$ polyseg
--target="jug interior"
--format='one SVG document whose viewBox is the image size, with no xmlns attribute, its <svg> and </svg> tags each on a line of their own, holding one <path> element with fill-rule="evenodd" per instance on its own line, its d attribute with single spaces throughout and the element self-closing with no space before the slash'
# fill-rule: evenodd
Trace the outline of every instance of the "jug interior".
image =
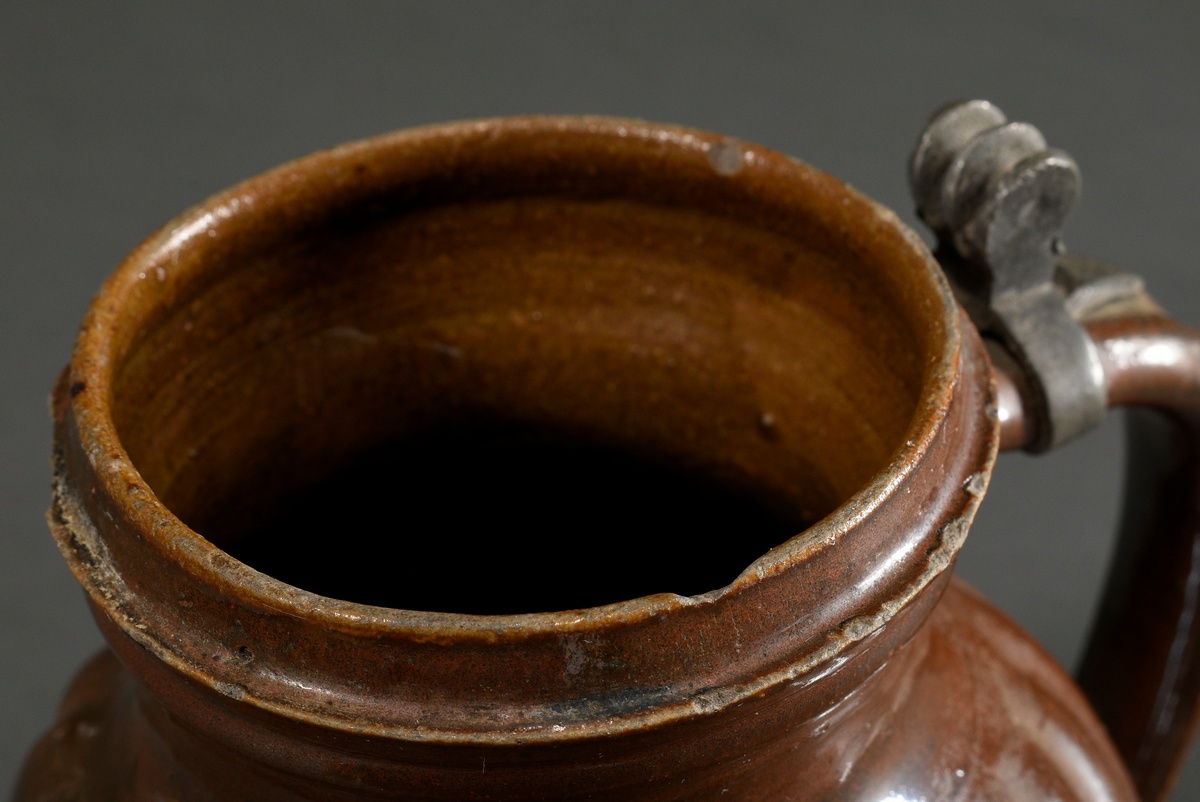
<svg viewBox="0 0 1200 802">
<path fill-rule="evenodd" d="M 865 247 L 854 231 L 838 231 L 801 204 L 757 208 L 734 177 L 713 172 L 675 188 L 579 190 L 579 180 L 464 179 L 434 194 L 380 192 L 290 223 L 234 222 L 176 245 L 175 260 L 144 270 L 145 312 L 115 368 L 111 407 L 122 443 L 144 480 L 176 516 L 216 545 L 266 574 L 322 595 L 389 607 L 484 614 L 549 611 L 598 605 L 661 592 L 697 595 L 726 586 L 756 559 L 839 506 L 893 459 L 916 411 L 926 367 L 941 346 L 921 307 L 934 293 L 897 274 L 886 249 Z"/>
<path fill-rule="evenodd" d="M 278 515 L 229 541 L 228 552 L 274 577 L 324 595 L 387 607 L 485 614 L 518 613 L 591 607 L 669 590 L 683 594 L 700 594 L 729 583 L 740 569 L 805 527 L 806 522 L 741 488 L 636 450 L 618 448 L 567 433 L 556 436 L 529 426 L 476 421 L 438 428 L 372 449 L 333 476 L 291 497 Z M 380 503 L 395 505 L 391 514 L 381 514 Z"/>
</svg>

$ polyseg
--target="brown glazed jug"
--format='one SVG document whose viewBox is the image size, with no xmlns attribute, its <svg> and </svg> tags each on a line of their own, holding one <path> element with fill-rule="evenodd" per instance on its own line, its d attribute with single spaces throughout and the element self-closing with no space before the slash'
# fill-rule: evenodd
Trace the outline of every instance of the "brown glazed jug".
<svg viewBox="0 0 1200 802">
<path fill-rule="evenodd" d="M 94 301 L 54 396 L 56 435 L 52 529 L 110 646 L 77 676 L 53 728 L 30 754 L 15 797 L 19 802 L 389 800 L 924 800 L 1159 800 L 1168 792 L 1191 735 L 1197 708 L 1197 426 L 1200 338 L 1159 311 L 1131 277 L 1060 255 L 1052 229 L 1072 175 L 1065 154 L 990 140 L 977 105 L 941 114 L 914 157 L 914 184 L 951 188 L 921 203 L 942 242 L 937 257 L 889 211 L 814 168 L 755 145 L 677 127 L 602 118 L 515 118 L 421 128 L 317 153 L 234 187 L 173 220 L 127 257 Z M 951 574 L 1000 448 L 1046 449 L 1089 416 L 1077 383 L 1054 385 L 1079 350 L 1106 406 L 1144 406 L 1161 415 L 1137 429 L 1138 472 L 1113 576 L 1078 686 L 1020 629 Z M 1053 277 L 1006 295 L 1002 261 L 1053 260 Z M 1008 304 L 1016 296 L 1046 300 L 1046 315 Z"/>
</svg>

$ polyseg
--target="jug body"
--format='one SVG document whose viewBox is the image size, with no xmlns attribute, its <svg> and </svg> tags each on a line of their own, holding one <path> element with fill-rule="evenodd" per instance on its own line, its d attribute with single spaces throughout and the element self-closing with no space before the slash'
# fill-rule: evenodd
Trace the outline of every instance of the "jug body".
<svg viewBox="0 0 1200 802">
<path fill-rule="evenodd" d="M 262 738 L 259 726 L 278 737 L 278 722 L 253 721 L 234 710 L 214 714 L 210 708 L 229 704 L 220 696 L 197 701 L 198 688 L 184 691 L 205 719 L 200 731 L 217 729 L 216 738 L 204 737 L 168 713 L 180 700 L 177 690 L 166 708 L 137 689 L 140 682 L 107 650 L 86 667 L 65 699 L 57 726 L 30 757 L 18 800 L 78 799 L 279 800 L 336 799 L 631 799 L 852 800 L 875 799 L 1137 799 L 1107 737 L 1073 682 L 1022 630 L 961 582 L 952 579 L 927 622 L 873 674 L 846 667 L 838 688 L 821 688 L 820 701 L 779 698 L 785 693 L 765 694 L 710 720 L 717 733 L 692 726 L 659 729 L 630 739 L 604 738 L 582 749 L 578 744 L 462 748 L 401 745 L 375 753 L 380 764 L 369 772 L 361 753 L 350 759 L 343 736 L 321 750 L 313 746 L 331 736 L 295 730 L 265 758 L 260 751 L 227 745 Z M 604 758 L 628 750 L 626 758 Z"/>
<path fill-rule="evenodd" d="M 999 438 L 993 367 L 927 248 L 889 212 L 818 171 L 756 146 L 684 129 L 595 118 L 529 118 L 420 129 L 315 155 L 228 190 L 169 224 L 129 256 L 95 301 L 56 393 L 56 486 L 50 523 L 112 649 L 81 673 L 56 727 L 32 754 L 17 799 L 342 800 L 373 799 L 1136 799 L 1128 775 L 1086 701 L 1052 660 L 989 605 L 951 579 L 953 564 L 989 478 Z M 439 520 L 477 506 L 468 528 L 439 528 Z M 560 473 L 569 477 L 550 494 L 538 490 Z M 656 501 L 668 514 L 643 520 Z"/>
</svg>

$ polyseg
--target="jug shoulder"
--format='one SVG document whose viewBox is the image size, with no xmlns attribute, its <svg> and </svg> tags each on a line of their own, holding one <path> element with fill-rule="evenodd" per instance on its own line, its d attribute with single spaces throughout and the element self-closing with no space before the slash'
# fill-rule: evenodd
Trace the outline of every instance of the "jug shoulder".
<svg viewBox="0 0 1200 802">
<path fill-rule="evenodd" d="M 906 663 L 895 715 L 888 716 L 884 731 L 871 736 L 847 772 L 839 798 L 858 800 L 1019 800 L 1042 799 L 1135 802 L 1138 798 L 1111 740 L 1079 689 L 1058 663 L 1020 627 L 964 582 L 954 580 L 922 631 L 898 658 Z"/>
</svg>

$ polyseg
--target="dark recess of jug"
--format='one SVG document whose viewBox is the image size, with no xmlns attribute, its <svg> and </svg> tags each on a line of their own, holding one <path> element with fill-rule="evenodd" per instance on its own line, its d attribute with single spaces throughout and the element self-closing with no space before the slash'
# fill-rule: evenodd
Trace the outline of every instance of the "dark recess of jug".
<svg viewBox="0 0 1200 802">
<path fill-rule="evenodd" d="M 292 492 L 267 521 L 231 538 L 222 546 L 237 559 L 284 582 L 325 596 L 384 607 L 487 615 L 539 612 L 591 607 L 663 592 L 697 595 L 724 587 L 759 556 L 808 526 L 806 521 L 748 489 L 661 458 L 600 442 L 501 425 L 483 424 L 447 428 L 375 447 L 316 485 Z"/>
</svg>

